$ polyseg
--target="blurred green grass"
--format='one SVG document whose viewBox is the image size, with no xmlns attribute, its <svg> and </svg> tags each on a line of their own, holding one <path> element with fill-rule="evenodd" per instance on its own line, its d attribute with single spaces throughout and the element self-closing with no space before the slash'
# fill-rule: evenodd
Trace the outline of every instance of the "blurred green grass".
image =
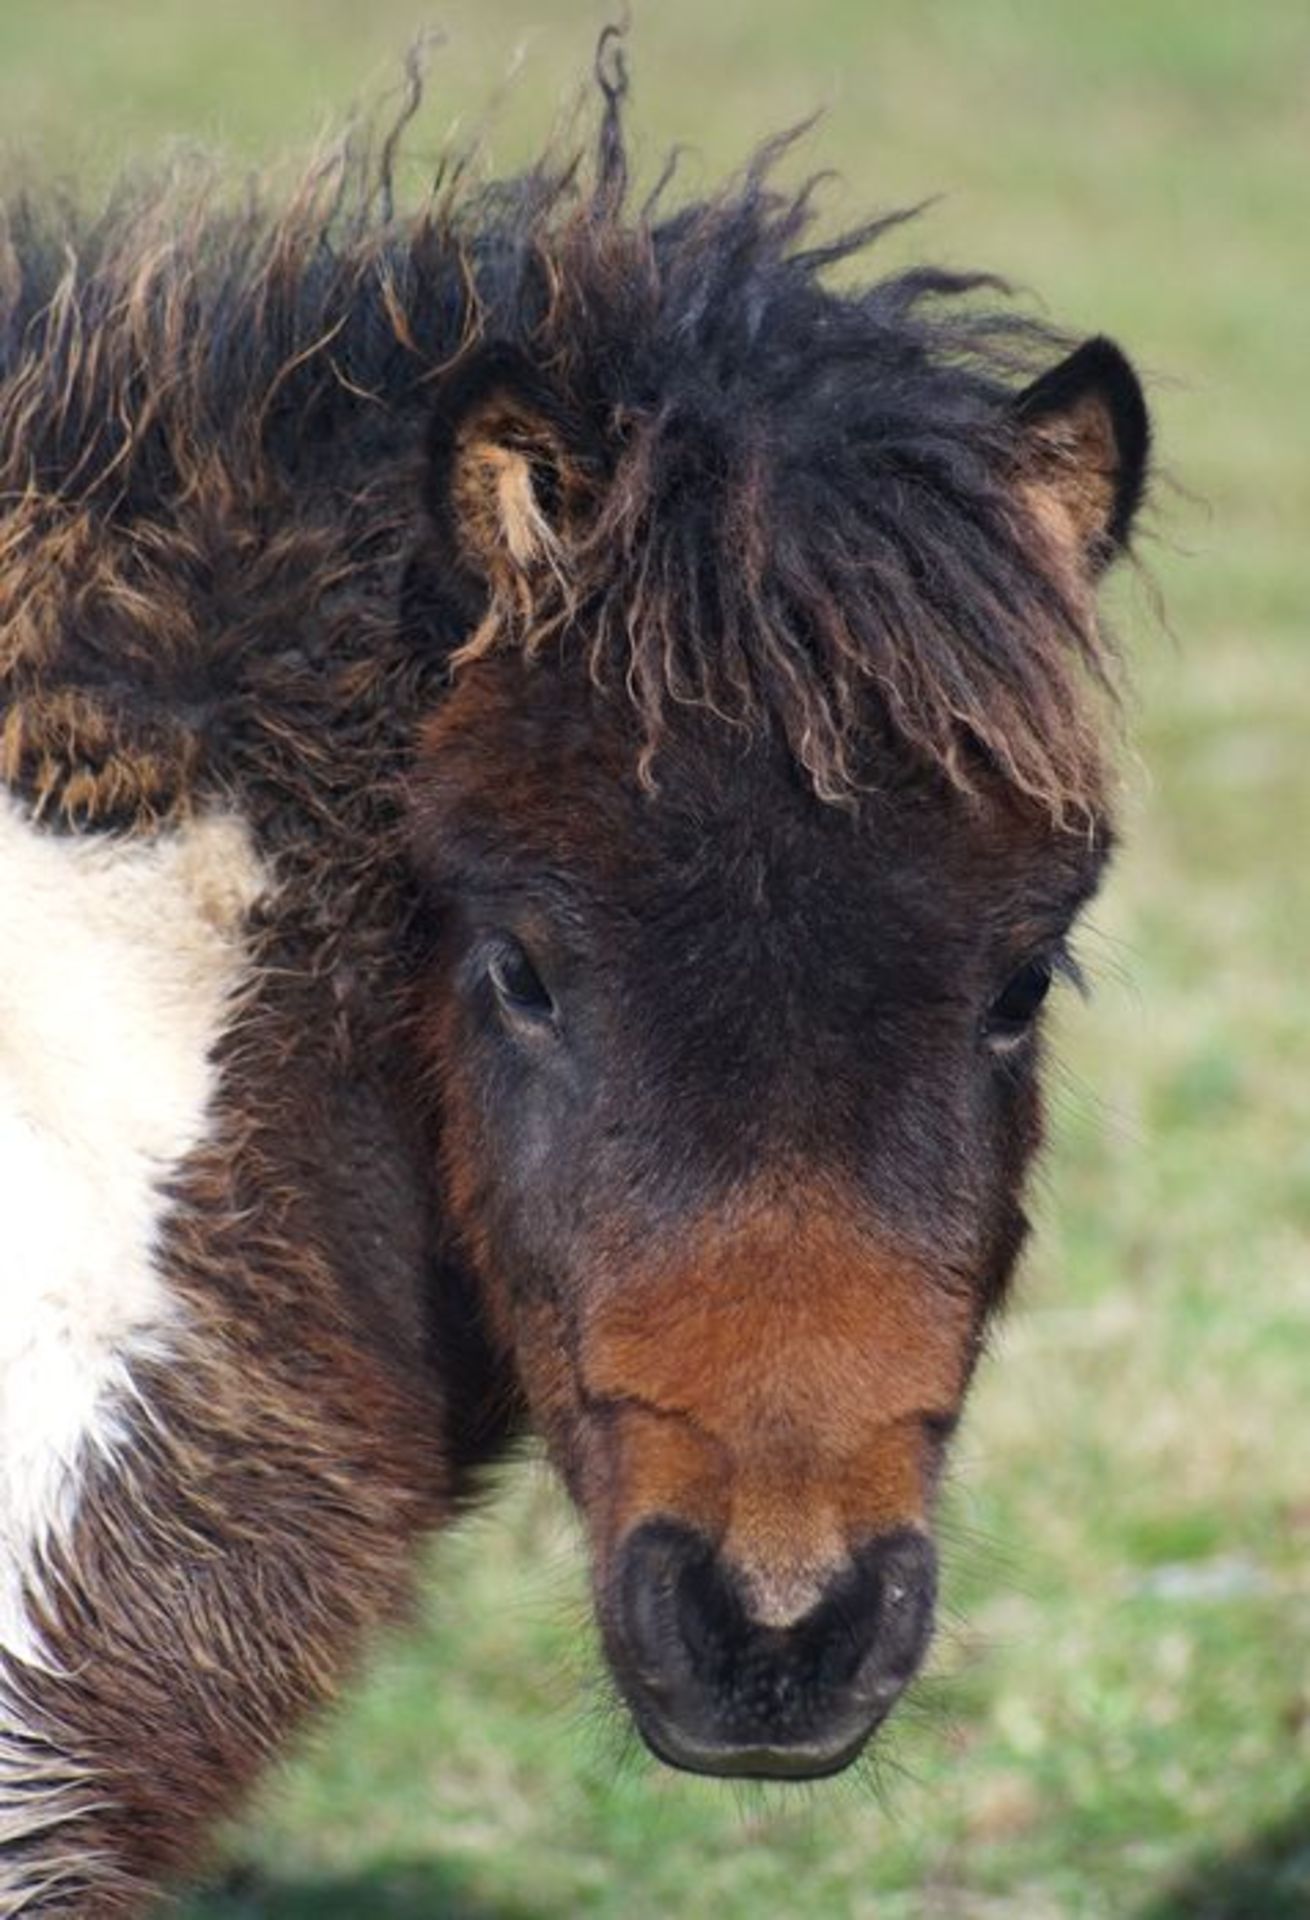
<svg viewBox="0 0 1310 1920">
<path fill-rule="evenodd" d="M 635 131 L 648 162 L 684 140 L 693 182 L 736 162 L 760 135 L 827 106 L 808 152 L 839 171 L 832 214 L 946 196 L 888 249 L 1002 270 L 1067 324 L 1118 335 L 1152 376 L 1164 468 L 1147 556 L 1169 612 L 1166 632 L 1131 577 L 1113 591 L 1138 683 L 1122 857 L 1082 945 L 1096 994 L 1062 1011 L 1054 1129 L 1024 1293 L 975 1396 L 947 1514 L 947 1617 L 932 1673 L 867 1776 L 806 1793 L 744 1795 L 663 1775 L 636 1755 L 600 1691 L 571 1529 L 540 1468 L 518 1468 L 494 1509 L 436 1547 L 422 1624 L 393 1643 L 229 1843 L 234 1875 L 186 1909 L 192 1920 L 359 1920 L 833 1916 L 882 1920 L 1275 1919 L 1310 1913 L 1310 646 L 1307 149 L 1310 132 L 1310 14 L 1288 0 L 810 0 L 646 0 L 632 34 Z M 244 159 L 300 146 L 392 77 L 405 42 L 433 19 L 399 0 L 233 0 L 205 7 L 150 0 L 8 0 L 0 14 L 0 108 L 14 166 L 93 180 L 173 140 L 223 146 Z M 503 87 L 484 137 L 497 166 L 527 158 L 572 96 L 603 15 L 591 8 L 449 0 L 419 143 L 474 124 Z"/>
</svg>

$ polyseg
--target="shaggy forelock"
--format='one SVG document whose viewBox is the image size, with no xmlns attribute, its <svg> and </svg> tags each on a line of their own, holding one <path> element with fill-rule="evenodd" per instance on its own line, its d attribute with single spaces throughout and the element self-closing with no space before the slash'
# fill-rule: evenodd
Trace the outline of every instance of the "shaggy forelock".
<svg viewBox="0 0 1310 1920">
<path fill-rule="evenodd" d="M 524 288 L 486 322 L 522 344 L 556 381 L 563 416 L 577 421 L 579 459 L 593 462 L 593 511 L 578 522 L 531 595 L 496 600 L 463 657 L 561 639 L 586 648 L 598 683 L 626 687 L 643 720 L 648 773 L 678 705 L 701 704 L 739 726 L 776 725 L 824 798 L 850 798 L 872 776 L 871 738 L 886 722 L 913 754 L 968 790 L 987 765 L 1061 821 L 1095 813 L 1104 795 L 1103 695 L 1112 690 L 1113 662 L 1085 587 L 1018 502 L 1012 398 L 1017 382 L 1064 344 L 1051 329 L 979 299 L 1003 289 L 992 277 L 918 268 L 850 288 L 831 285 L 831 269 L 852 263 L 904 215 L 875 222 L 822 245 L 811 245 L 813 182 L 790 194 L 771 184 L 792 139 L 771 143 L 726 193 L 668 216 L 630 209 L 620 119 L 622 85 L 609 85 L 596 181 L 567 204 L 531 199 L 516 249 Z"/>
<path fill-rule="evenodd" d="M 415 431 L 446 371 L 493 341 L 513 343 L 544 373 L 579 438 L 562 452 L 582 477 L 584 501 L 530 595 L 494 596 L 464 655 L 558 643 L 584 649 L 597 682 L 630 697 L 642 724 L 646 773 L 657 780 L 659 741 L 685 702 L 710 707 L 738 727 L 777 729 L 821 796 L 846 799 L 876 775 L 876 740 L 889 729 L 912 755 L 967 789 L 989 768 L 1062 821 L 1097 811 L 1103 788 L 1103 701 L 1113 665 L 1084 587 L 1019 499 L 1009 396 L 1057 344 L 1050 330 L 987 302 L 992 279 L 919 268 L 855 285 L 858 262 L 896 217 L 813 245 L 813 185 L 788 193 L 775 183 L 790 140 L 774 142 L 721 195 L 666 213 L 669 186 L 639 205 L 629 183 L 622 119 L 625 82 L 607 41 L 599 71 L 604 103 L 594 160 L 544 163 L 508 186 L 479 187 L 456 166 L 415 215 L 393 210 L 394 133 L 369 153 L 345 148 L 279 203 L 262 187 L 237 206 L 205 182 L 121 199 L 97 225 L 17 206 L 0 263 L 0 484 L 9 499 L 6 602 L 34 607 L 25 566 L 85 508 L 124 528 L 161 519 L 180 500 L 257 521 L 299 511 L 298 489 L 344 498 L 342 566 L 373 556 L 403 524 Z"/>
</svg>

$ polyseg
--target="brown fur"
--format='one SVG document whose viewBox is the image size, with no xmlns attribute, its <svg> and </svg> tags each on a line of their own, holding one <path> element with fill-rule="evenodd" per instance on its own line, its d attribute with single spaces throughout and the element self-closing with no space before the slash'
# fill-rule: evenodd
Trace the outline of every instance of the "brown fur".
<svg viewBox="0 0 1310 1920">
<path fill-rule="evenodd" d="M 1019 482 L 1023 503 L 1057 551 L 1067 550 L 1070 576 L 1085 578 L 1085 555 L 1095 551 L 1111 518 L 1120 478 L 1120 460 L 1110 419 L 1103 405 L 1091 396 L 1033 432 L 1025 444 Z"/>
<path fill-rule="evenodd" d="M 624 1261 L 619 1278 L 581 1311 L 577 1368 L 585 1406 L 607 1410 L 598 1444 L 606 1456 L 604 1494 L 593 1491 L 588 1510 L 605 1549 L 655 1514 L 687 1520 L 721 1543 L 728 1560 L 760 1585 L 818 1588 L 859 1543 L 878 1532 L 924 1523 L 930 1488 L 922 1421 L 955 1414 L 969 1374 L 976 1315 L 972 1301 L 854 1224 L 850 1205 L 799 1190 L 780 1204 L 745 1200 L 732 1219 L 707 1222 L 684 1249 L 664 1248 L 648 1263 Z"/>
</svg>

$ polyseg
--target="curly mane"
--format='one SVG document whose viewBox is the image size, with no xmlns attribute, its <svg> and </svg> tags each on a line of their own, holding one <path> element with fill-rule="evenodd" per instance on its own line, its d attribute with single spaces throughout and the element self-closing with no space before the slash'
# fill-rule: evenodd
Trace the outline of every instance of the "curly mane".
<svg viewBox="0 0 1310 1920">
<path fill-rule="evenodd" d="M 27 201 L 10 208 L 0 253 L 0 695 L 59 686 L 66 734 L 104 725 L 105 688 L 132 668 L 156 690 L 151 716 L 167 757 L 208 752 L 186 711 L 197 673 L 234 643 L 220 621 L 248 567 L 283 568 L 283 597 L 327 596 L 347 581 L 370 594 L 369 644 L 376 645 L 415 531 L 422 429 L 445 375 L 491 342 L 510 342 L 542 370 L 572 430 L 586 501 L 529 599 L 493 595 L 457 659 L 555 640 L 585 648 L 596 680 L 635 703 L 650 760 L 680 704 L 705 704 L 742 727 L 777 727 L 822 797 L 843 798 L 862 784 L 871 729 L 889 727 L 915 757 L 967 789 L 981 761 L 1059 820 L 1095 809 L 1103 784 L 1102 711 L 1114 664 L 1089 600 L 1015 496 L 1010 397 L 1056 339 L 1048 328 L 980 301 L 999 281 L 923 267 L 857 284 L 852 265 L 901 214 L 813 243 L 813 183 L 789 193 L 774 184 L 791 136 L 769 144 L 723 193 L 668 211 L 669 181 L 638 205 L 627 177 L 623 69 L 609 35 L 599 57 L 601 129 L 591 161 L 548 159 L 510 184 L 478 185 L 467 165 L 448 166 L 418 211 L 396 211 L 392 183 L 401 125 L 368 153 L 341 146 L 280 201 L 265 183 L 236 203 L 209 177 L 119 195 L 97 221 Z M 0 774 L 13 780 L 31 758 L 31 714 L 0 734 Z"/>
</svg>

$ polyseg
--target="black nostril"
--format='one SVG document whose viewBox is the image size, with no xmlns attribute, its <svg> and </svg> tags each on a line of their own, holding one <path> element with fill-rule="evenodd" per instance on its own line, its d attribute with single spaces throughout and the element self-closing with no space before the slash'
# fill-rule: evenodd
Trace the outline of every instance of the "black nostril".
<svg viewBox="0 0 1310 1920">
<path fill-rule="evenodd" d="M 677 1622 L 684 1644 L 695 1667 L 717 1658 L 724 1648 L 738 1642 L 749 1627 L 739 1593 L 727 1577 L 713 1549 L 706 1545 L 688 1556 L 676 1579 Z"/>
<path fill-rule="evenodd" d="M 618 1582 L 618 1617 L 625 1643 L 647 1681 L 680 1675 L 713 1656 L 716 1646 L 739 1629 L 740 1604 L 724 1576 L 712 1545 L 694 1530 L 670 1521 L 655 1521 L 638 1528 L 622 1550 Z"/>
<path fill-rule="evenodd" d="M 920 1661 L 930 1632 L 935 1594 L 935 1553 L 928 1537 L 906 1528 L 868 1542 L 835 1579 L 812 1611 L 791 1630 L 798 1650 L 821 1685 L 834 1691 L 859 1685 L 873 1696 L 897 1693 Z"/>
<path fill-rule="evenodd" d="M 834 1690 L 850 1686 L 868 1654 L 868 1643 L 859 1623 L 849 1618 L 844 1607 L 828 1605 L 820 1608 L 818 1621 L 811 1623 L 806 1637 L 809 1641 L 816 1679 L 820 1685 Z"/>
<path fill-rule="evenodd" d="M 870 1542 L 855 1558 L 877 1593 L 877 1620 L 868 1663 L 883 1686 L 899 1692 L 921 1663 L 932 1631 L 936 1596 L 936 1555 L 931 1539 L 917 1530 L 905 1529 Z"/>
</svg>

